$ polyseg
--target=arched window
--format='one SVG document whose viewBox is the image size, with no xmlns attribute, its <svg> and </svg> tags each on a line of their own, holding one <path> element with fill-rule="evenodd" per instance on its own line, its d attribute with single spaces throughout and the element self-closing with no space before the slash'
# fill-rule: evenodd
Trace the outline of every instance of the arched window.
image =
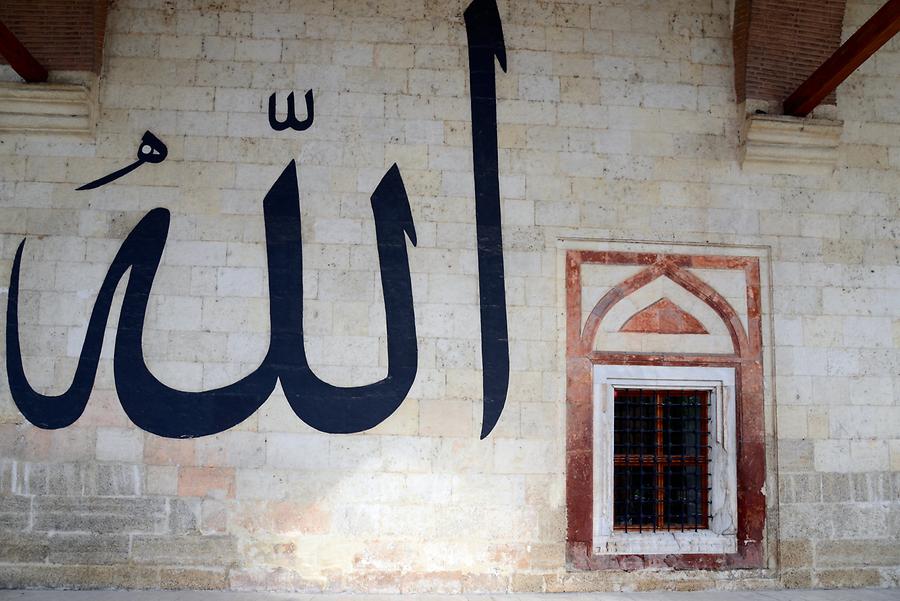
<svg viewBox="0 0 900 601">
<path fill-rule="evenodd" d="M 567 316 L 567 488 L 569 561 L 576 568 L 655 567 L 762 567 L 765 464 L 759 258 L 572 250 L 566 254 Z"/>
</svg>

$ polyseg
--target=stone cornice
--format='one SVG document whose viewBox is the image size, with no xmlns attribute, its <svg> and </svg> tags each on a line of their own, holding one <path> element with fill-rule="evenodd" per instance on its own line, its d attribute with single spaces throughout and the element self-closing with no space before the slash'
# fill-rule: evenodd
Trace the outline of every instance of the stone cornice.
<svg viewBox="0 0 900 601">
<path fill-rule="evenodd" d="M 838 149 L 844 122 L 817 118 L 799 118 L 784 116 L 750 114 L 745 118 L 741 133 L 741 160 L 744 169 L 766 173 L 827 174 L 834 170 L 838 157 Z"/>
<path fill-rule="evenodd" d="M 21 133 L 90 134 L 93 129 L 96 101 L 92 86 L 80 84 L 55 83 L 51 84 L 0 83 L 0 131 Z"/>
</svg>

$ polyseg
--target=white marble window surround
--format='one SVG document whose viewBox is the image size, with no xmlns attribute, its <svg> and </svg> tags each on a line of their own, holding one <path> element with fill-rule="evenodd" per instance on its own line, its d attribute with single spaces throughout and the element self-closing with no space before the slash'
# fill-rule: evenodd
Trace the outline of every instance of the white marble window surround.
<svg viewBox="0 0 900 601">
<path fill-rule="evenodd" d="M 593 413 L 594 467 L 593 548 L 595 554 L 651 554 L 736 553 L 736 531 L 737 517 L 735 369 L 728 367 L 703 367 L 616 365 L 595 365 L 593 369 Z M 696 531 L 635 533 L 618 531 L 613 529 L 613 474 L 614 464 L 613 429 L 614 409 L 613 396 L 616 388 L 631 389 L 688 389 L 709 391 L 711 407 L 710 492 L 709 529 Z"/>
</svg>

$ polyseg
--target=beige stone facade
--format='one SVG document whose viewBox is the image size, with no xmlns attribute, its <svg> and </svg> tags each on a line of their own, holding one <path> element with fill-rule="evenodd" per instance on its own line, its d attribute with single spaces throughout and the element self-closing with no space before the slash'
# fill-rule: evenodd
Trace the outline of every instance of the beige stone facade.
<svg viewBox="0 0 900 601">
<path fill-rule="evenodd" d="M 96 96 L 92 132 L 0 131 L 0 305 L 6 307 L 14 254 L 25 237 L 18 318 L 26 375 L 40 393 L 60 394 L 72 380 L 94 299 L 120 243 L 149 209 L 166 207 L 173 217 L 146 315 L 143 347 L 148 366 L 163 383 L 191 392 L 221 387 L 250 372 L 267 354 L 269 304 L 262 199 L 289 161 L 296 159 L 302 216 L 306 351 L 318 376 L 340 386 L 366 384 L 386 374 L 385 319 L 370 197 L 390 165 L 397 163 L 408 191 L 419 243 L 409 251 L 419 348 L 417 377 L 408 397 L 390 419 L 360 435 L 318 433 L 293 414 L 280 388 L 247 421 L 219 435 L 183 440 L 164 439 L 134 427 L 117 400 L 112 365 L 119 287 L 93 392 L 84 415 L 68 428 L 46 431 L 27 423 L 12 401 L 5 367 L 0 370 L 0 587 L 208 588 L 388 592 L 550 591 L 900 585 L 900 40 L 891 41 L 840 87 L 828 122 L 842 122 L 832 165 L 741 165 L 744 110 L 735 103 L 728 0 L 500 1 L 509 70 L 497 70 L 500 173 L 511 373 L 508 403 L 493 434 L 480 441 L 482 384 L 473 177 L 464 1 L 262 0 L 235 2 L 119 0 L 110 8 L 103 71 L 86 97 Z M 741 569 L 579 569 L 567 554 L 567 465 L 566 252 L 573 250 L 754 257 L 760 266 L 761 315 L 748 310 L 746 283 L 714 270 L 691 272 L 729 300 L 746 331 L 760 319 L 766 511 L 760 565 Z M 596 347 L 632 352 L 729 353 L 729 331 L 709 307 L 667 278 L 658 280 L 609 313 Z M 665 296 L 708 329 L 707 336 L 621 332 L 628 317 Z M 268 97 L 315 92 L 315 122 L 307 131 L 272 132 L 267 119 Z M 170 156 L 95 191 L 74 188 L 128 164 L 145 129 L 164 140 Z M 608 266 L 583 279 L 585 319 L 596 301 L 636 269 Z M 879 7 L 876 1 L 850 0 L 843 29 L 850 33 Z"/>
</svg>

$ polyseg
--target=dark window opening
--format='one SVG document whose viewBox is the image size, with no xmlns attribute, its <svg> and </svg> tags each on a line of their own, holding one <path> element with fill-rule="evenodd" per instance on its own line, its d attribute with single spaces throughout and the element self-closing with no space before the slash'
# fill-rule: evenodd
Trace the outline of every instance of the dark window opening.
<svg viewBox="0 0 900 601">
<path fill-rule="evenodd" d="M 704 390 L 614 389 L 614 527 L 618 530 L 644 532 L 708 529 L 709 508 L 709 448 L 710 420 L 709 411 L 710 393 Z"/>
</svg>

